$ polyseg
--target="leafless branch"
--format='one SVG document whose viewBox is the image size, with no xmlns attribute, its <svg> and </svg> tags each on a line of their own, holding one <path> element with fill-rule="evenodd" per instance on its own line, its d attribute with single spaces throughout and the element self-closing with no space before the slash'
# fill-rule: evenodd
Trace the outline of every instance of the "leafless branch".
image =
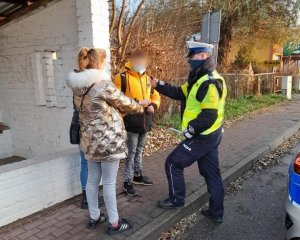
<svg viewBox="0 0 300 240">
<path fill-rule="evenodd" d="M 116 17 L 116 9 L 115 0 L 111 0 L 112 10 L 111 22 L 109 32 L 110 34 L 110 36 L 113 31 L 115 25 Z"/>
<path fill-rule="evenodd" d="M 129 26 L 124 42 L 122 49 L 121 55 L 121 59 L 123 59 L 125 55 L 125 51 L 128 44 L 129 39 L 132 32 L 134 26 L 137 20 L 139 13 L 140 13 L 145 2 L 145 0 L 142 0 L 138 6 L 137 10 L 136 10 L 132 19 Z"/>
<path fill-rule="evenodd" d="M 118 41 L 119 45 L 122 45 L 123 38 L 122 27 L 123 23 L 123 19 L 127 6 L 127 0 L 123 0 L 122 3 L 121 11 L 120 14 L 118 24 L 118 34 L 117 32 L 118 37 Z"/>
</svg>

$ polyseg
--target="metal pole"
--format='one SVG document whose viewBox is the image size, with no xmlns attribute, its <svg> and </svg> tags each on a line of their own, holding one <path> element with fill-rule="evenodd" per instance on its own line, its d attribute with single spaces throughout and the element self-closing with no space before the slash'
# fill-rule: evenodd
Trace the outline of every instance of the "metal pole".
<svg viewBox="0 0 300 240">
<path fill-rule="evenodd" d="M 237 83 L 238 79 L 237 81 L 237 74 L 233 75 L 235 76 L 234 85 L 234 90 L 235 88 L 234 93 L 236 99 L 238 95 Z"/>
<path fill-rule="evenodd" d="M 220 43 L 216 42 L 212 45 L 214 45 L 214 48 L 215 62 L 217 66 L 218 58 L 218 48 L 219 44 Z"/>
<path fill-rule="evenodd" d="M 216 55 L 215 60 L 216 61 L 216 65 L 217 65 L 218 59 L 218 51 L 219 45 L 220 37 L 218 38 L 218 42 L 216 44 L 216 53 L 215 51 Z M 220 9 L 220 23 L 219 32 L 219 36 L 220 36 L 220 31 L 221 25 L 222 13 Z"/>
<path fill-rule="evenodd" d="M 211 21 L 210 23 L 211 19 L 211 12 L 209 9 L 208 13 L 207 17 L 208 15 L 208 22 L 207 20 L 208 24 L 208 43 L 210 43 L 210 29 Z"/>
<path fill-rule="evenodd" d="M 258 88 L 257 93 L 260 97 L 261 95 L 261 74 L 258 74 Z"/>
</svg>

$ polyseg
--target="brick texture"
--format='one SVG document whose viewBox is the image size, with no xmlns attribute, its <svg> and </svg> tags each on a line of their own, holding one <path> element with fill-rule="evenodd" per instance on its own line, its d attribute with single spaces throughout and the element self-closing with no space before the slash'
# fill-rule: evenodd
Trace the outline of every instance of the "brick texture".
<svg viewBox="0 0 300 240">
<path fill-rule="evenodd" d="M 164 162 L 171 149 L 170 150 L 158 152 L 144 159 L 144 164 L 145 174 L 153 178 L 156 184 L 149 187 L 137 186 L 137 196 L 127 196 L 122 193 L 122 166 L 120 169 L 118 177 L 117 189 L 118 207 L 121 217 L 127 217 L 134 225 L 133 231 L 116 236 L 111 237 L 105 234 L 107 223 L 100 226 L 95 230 L 88 230 L 86 226 L 88 219 L 88 211 L 80 209 L 80 196 L 71 199 L 21 220 L 6 226 L 0 228 L 0 239 L 16 240 L 34 238 L 48 240 L 54 239 L 59 240 L 69 239 L 76 240 L 109 240 L 124 239 L 134 231 L 161 214 L 165 211 L 156 207 L 157 200 L 166 197 L 167 191 L 167 184 L 164 169 Z M 283 104 L 285 105 L 273 108 L 273 110 L 257 115 L 251 119 L 247 119 L 234 123 L 230 128 L 226 129 L 220 149 L 220 162 L 222 173 L 231 167 L 275 137 L 279 134 L 287 130 L 300 120 L 300 101 Z M 203 179 L 199 175 L 197 165 L 195 164 L 185 170 L 185 176 L 188 196 L 192 191 L 204 185 Z"/>
</svg>

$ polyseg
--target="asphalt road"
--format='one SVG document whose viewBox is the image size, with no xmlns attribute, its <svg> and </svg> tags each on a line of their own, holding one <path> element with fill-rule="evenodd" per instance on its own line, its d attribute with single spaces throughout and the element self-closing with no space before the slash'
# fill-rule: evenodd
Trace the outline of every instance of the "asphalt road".
<svg viewBox="0 0 300 240">
<path fill-rule="evenodd" d="M 261 172 L 248 172 L 244 181 L 241 186 L 241 190 L 232 192 L 227 192 L 225 199 L 225 212 L 224 221 L 221 225 L 216 225 L 201 216 L 200 215 L 194 227 L 188 230 L 181 238 L 187 240 L 281 240 L 285 239 L 285 231 L 284 220 L 285 216 L 284 207 L 284 202 L 286 195 L 287 178 L 288 168 L 294 149 L 289 154 L 282 158 L 279 165 L 273 166 Z"/>
</svg>

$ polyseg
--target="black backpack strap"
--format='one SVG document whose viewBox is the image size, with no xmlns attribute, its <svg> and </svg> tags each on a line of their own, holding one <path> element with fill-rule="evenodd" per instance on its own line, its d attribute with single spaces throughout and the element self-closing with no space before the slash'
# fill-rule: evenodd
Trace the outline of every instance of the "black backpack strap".
<svg viewBox="0 0 300 240">
<path fill-rule="evenodd" d="M 120 74 L 121 78 L 121 90 L 124 94 L 126 91 L 127 85 L 126 72 L 124 72 Z"/>
<path fill-rule="evenodd" d="M 153 95 L 154 92 L 154 88 L 152 87 L 151 86 L 150 95 Z"/>
<path fill-rule="evenodd" d="M 154 92 L 154 88 L 151 86 L 150 92 L 150 96 L 152 96 Z M 147 76 L 147 87 L 148 85 L 148 80 L 150 80 L 150 82 L 153 77 L 151 76 Z M 150 83 L 150 85 L 151 85 L 151 84 Z"/>
</svg>

